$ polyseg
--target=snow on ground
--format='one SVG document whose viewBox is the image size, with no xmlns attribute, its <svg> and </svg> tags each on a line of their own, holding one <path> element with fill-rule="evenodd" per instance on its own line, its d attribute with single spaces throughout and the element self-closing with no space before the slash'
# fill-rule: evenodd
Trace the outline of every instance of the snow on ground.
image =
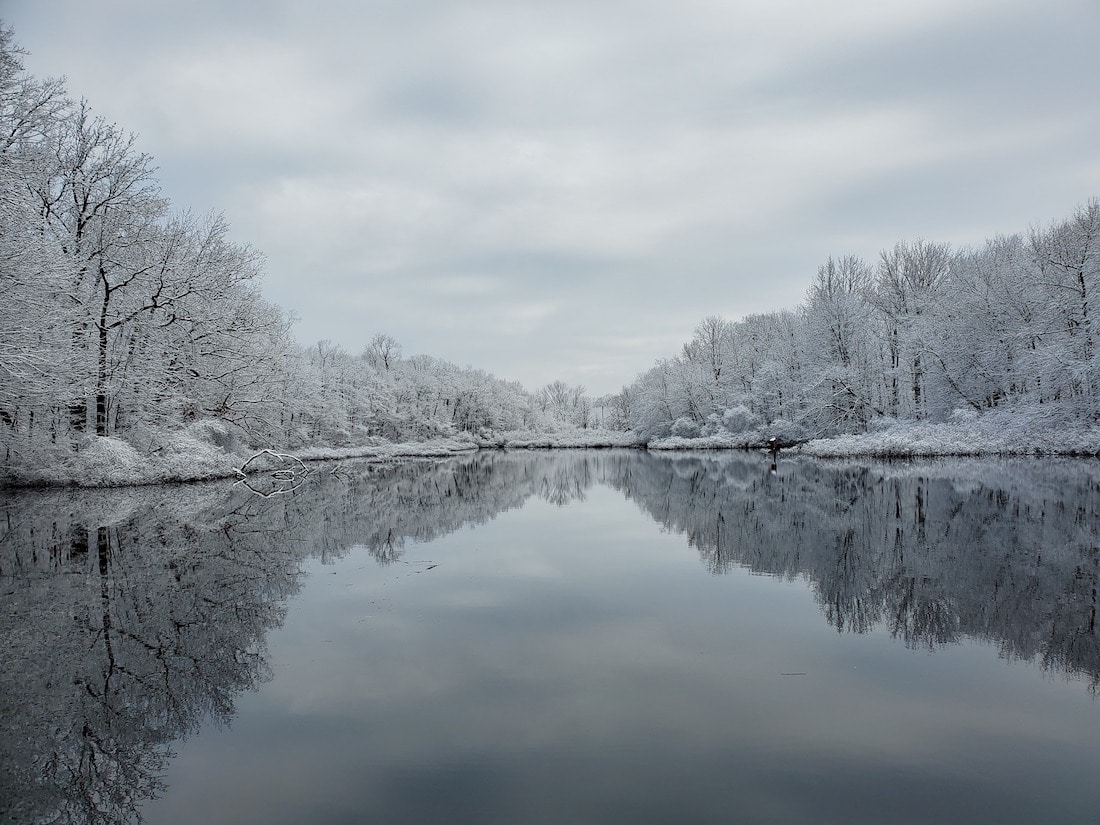
<svg viewBox="0 0 1100 825">
<path fill-rule="evenodd" d="M 889 458 L 955 456 L 1012 455 L 1026 456 L 1053 455 L 1100 456 L 1100 427 L 1064 423 L 1042 417 L 1038 414 L 986 415 L 982 416 L 962 414 L 945 423 L 904 421 L 884 423 L 872 432 L 815 439 L 792 445 L 780 433 L 780 442 L 788 445 L 784 451 L 822 458 L 855 457 Z M 734 434 L 724 432 L 716 435 L 692 438 L 674 436 L 649 441 L 648 449 L 670 451 L 691 450 L 746 449 L 764 446 L 771 434 L 766 426 L 754 431 Z"/>
<path fill-rule="evenodd" d="M 298 463 L 362 459 L 382 461 L 418 458 L 445 458 L 484 449 L 580 449 L 643 446 L 635 434 L 594 430 L 581 430 L 552 433 L 521 432 L 466 434 L 423 442 L 407 443 L 380 442 L 354 447 L 314 447 L 267 451 L 248 447 L 232 428 L 218 421 L 202 421 L 176 432 L 146 431 L 126 439 L 90 436 L 76 451 L 40 454 L 13 464 L 6 482 L 21 486 L 70 485 L 92 487 L 115 487 L 239 477 L 242 466 L 249 474 L 276 471 L 293 472 Z"/>
<path fill-rule="evenodd" d="M 651 450 L 671 451 L 690 450 L 748 449 L 756 446 L 760 446 L 767 440 L 754 433 L 731 434 L 727 433 L 692 438 L 675 436 L 652 440 L 647 446 Z"/>
<path fill-rule="evenodd" d="M 292 454 L 303 461 L 322 461 L 371 458 L 380 460 L 413 457 L 430 458 L 447 457 L 475 451 L 479 448 L 471 439 L 451 438 L 415 443 L 386 443 L 368 446 L 339 448 L 316 447 L 293 451 Z"/>
<path fill-rule="evenodd" d="M 645 445 L 635 433 L 593 429 L 577 429 L 545 433 L 540 433 L 525 431 L 514 431 L 480 435 L 477 440 L 480 448 L 528 449 L 589 449 L 623 447 L 640 447 Z"/>
<path fill-rule="evenodd" d="M 70 485 L 90 487 L 114 487 L 239 477 L 239 470 L 258 452 L 246 445 L 231 427 L 216 421 L 200 421 L 178 432 L 148 431 L 138 434 L 129 441 L 110 437 L 89 437 L 76 452 L 35 455 L 33 461 L 28 457 L 13 466 L 6 481 L 21 486 Z M 375 459 L 381 461 L 408 458 L 448 457 L 474 451 L 478 447 L 471 438 L 451 438 L 411 444 L 382 443 L 351 448 L 317 447 L 285 452 L 301 461 L 325 461 L 347 459 Z"/>
<path fill-rule="evenodd" d="M 1006 455 L 1100 455 L 1100 427 L 1063 427 L 1053 426 L 1037 429 L 1002 419 L 989 418 L 947 423 L 910 422 L 897 424 L 882 431 L 814 440 L 800 446 L 797 451 L 813 457 L 853 457 L 857 456 L 886 458 L 907 457 Z"/>
<path fill-rule="evenodd" d="M 177 432 L 147 432 L 127 441 L 116 438 L 89 437 L 78 451 L 36 456 L 15 466 L 6 481 L 19 485 L 73 485 L 93 487 L 127 486 L 236 477 L 258 451 L 245 445 L 238 432 L 218 421 L 201 421 Z M 869 433 L 812 440 L 783 451 L 818 458 L 902 458 L 952 456 L 1024 456 L 1057 455 L 1100 456 L 1100 426 L 1059 426 L 1053 423 L 986 416 L 960 419 L 948 423 L 898 422 Z M 759 446 L 766 440 L 758 433 L 722 434 L 696 438 L 670 437 L 643 443 L 636 433 L 599 430 L 566 430 L 552 433 L 518 432 L 467 434 L 424 442 L 398 444 L 383 442 L 357 447 L 315 447 L 286 451 L 286 457 L 247 467 L 248 471 L 271 471 L 279 461 L 313 462 L 361 459 L 384 461 L 417 458 L 445 458 L 483 449 L 581 449 L 640 447 L 663 451 L 741 450 Z"/>
</svg>

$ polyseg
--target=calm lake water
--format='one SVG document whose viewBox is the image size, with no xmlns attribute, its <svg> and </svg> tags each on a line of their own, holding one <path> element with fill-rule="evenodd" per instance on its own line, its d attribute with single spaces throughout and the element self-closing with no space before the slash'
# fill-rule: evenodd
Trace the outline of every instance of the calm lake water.
<svg viewBox="0 0 1100 825">
<path fill-rule="evenodd" d="M 484 453 L 442 462 L 320 468 L 294 492 L 222 483 L 138 490 L 6 493 L 0 504 L 0 821 L 23 823 L 502 823 L 804 823 L 848 825 L 895 823 L 1100 823 L 1100 646 L 1096 623 L 1100 569 L 1100 463 L 1074 460 L 845 463 L 781 460 L 774 474 L 760 455 L 612 452 Z"/>
</svg>

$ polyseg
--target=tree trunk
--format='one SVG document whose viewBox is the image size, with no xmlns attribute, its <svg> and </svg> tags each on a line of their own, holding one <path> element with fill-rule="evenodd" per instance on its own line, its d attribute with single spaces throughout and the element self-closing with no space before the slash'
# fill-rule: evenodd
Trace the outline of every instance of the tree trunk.
<svg viewBox="0 0 1100 825">
<path fill-rule="evenodd" d="M 107 386 L 109 331 L 107 324 L 109 306 L 111 297 L 111 290 L 105 276 L 101 274 L 104 284 L 104 291 L 100 314 L 98 329 L 98 348 L 96 390 L 96 434 L 100 436 L 108 436 L 108 397 Z"/>
</svg>

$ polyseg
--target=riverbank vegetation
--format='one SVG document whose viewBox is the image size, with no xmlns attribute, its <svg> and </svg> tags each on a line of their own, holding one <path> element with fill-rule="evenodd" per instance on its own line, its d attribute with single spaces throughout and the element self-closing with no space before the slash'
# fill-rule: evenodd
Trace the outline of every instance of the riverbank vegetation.
<svg viewBox="0 0 1100 825">
<path fill-rule="evenodd" d="M 324 341 L 304 347 L 294 339 L 290 314 L 262 297 L 262 254 L 233 240 L 221 215 L 197 216 L 162 197 L 151 157 L 140 151 L 134 136 L 68 97 L 61 81 L 36 79 L 24 72 L 11 30 L 0 31 L 0 478 L 25 483 L 130 483 L 229 475 L 257 449 L 273 447 L 319 458 L 394 452 L 393 444 L 438 444 L 442 450 L 562 446 L 747 447 L 775 438 L 815 454 L 926 454 L 1037 451 L 1100 454 L 1100 351 L 1096 293 L 1100 286 L 1100 202 L 1091 199 L 1063 220 L 961 250 L 922 240 L 899 243 L 872 263 L 850 255 L 830 259 L 817 270 L 801 306 L 733 321 L 707 316 L 679 354 L 659 361 L 618 393 L 599 398 L 559 380 L 533 392 L 514 382 L 426 355 L 406 355 L 393 337 L 368 333 L 359 354 Z"/>
<path fill-rule="evenodd" d="M 1100 402 L 1100 365 L 1097 348 L 1096 293 L 1100 286 L 1100 201 L 1094 199 L 1076 209 L 1069 218 L 1022 234 L 997 237 L 974 249 L 955 251 L 946 245 L 919 240 L 884 251 L 874 266 L 854 256 L 830 259 L 818 269 L 801 307 L 729 322 L 717 317 L 705 318 L 679 356 L 658 363 L 625 390 L 616 402 L 624 420 L 648 439 L 719 437 L 762 428 L 789 442 L 860 433 L 868 443 L 886 444 L 876 433 L 928 432 L 927 424 L 942 424 L 940 431 L 966 437 L 954 446 L 966 450 L 968 440 L 1017 450 L 1040 445 L 1045 449 L 1096 452 Z M 843 440 L 851 449 L 860 449 L 858 439 Z"/>
</svg>

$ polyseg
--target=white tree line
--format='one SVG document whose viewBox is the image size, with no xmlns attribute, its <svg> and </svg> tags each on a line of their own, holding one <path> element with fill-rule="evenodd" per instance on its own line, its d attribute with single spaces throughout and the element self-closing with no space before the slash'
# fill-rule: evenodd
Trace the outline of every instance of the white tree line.
<svg viewBox="0 0 1100 825">
<path fill-rule="evenodd" d="M 816 273 L 801 307 L 731 320 L 705 317 L 679 355 L 661 360 L 618 393 L 595 400 L 581 387 L 555 381 L 533 393 L 513 382 L 425 355 L 406 357 L 395 339 L 380 333 L 357 355 L 325 341 L 304 348 L 294 340 L 288 315 L 261 296 L 262 255 L 231 240 L 222 215 L 200 217 L 173 208 L 159 191 L 151 158 L 137 149 L 134 137 L 67 96 L 59 80 L 38 80 L 24 72 L 11 30 L 0 29 L 0 451 L 9 470 L 77 452 L 97 437 L 120 437 L 154 451 L 158 434 L 212 418 L 236 426 L 252 444 L 270 447 L 359 445 L 377 439 L 414 441 L 466 432 L 534 431 L 600 427 L 635 433 L 639 444 L 668 435 L 802 438 L 868 431 L 886 421 L 937 421 L 1004 410 L 1040 425 L 1095 424 L 1100 418 L 1100 374 L 1094 294 L 1100 285 L 1100 202 L 1091 199 L 1065 220 L 964 251 L 925 241 L 897 244 L 872 264 L 851 256 L 829 259 Z"/>
<path fill-rule="evenodd" d="M 1069 218 L 1022 234 L 999 236 L 974 249 L 953 250 L 947 245 L 922 240 L 894 245 L 873 264 L 852 256 L 831 258 L 819 268 L 800 307 L 730 321 L 714 316 L 705 318 L 678 356 L 661 360 L 608 402 L 619 426 L 636 429 L 645 441 L 657 437 L 769 432 L 787 440 L 863 432 L 887 422 L 960 420 L 996 411 L 1009 414 L 1029 427 L 1095 425 L 1100 419 L 1100 359 L 1097 352 L 1096 294 L 1100 288 L 1100 201 L 1094 198 L 1076 209 Z"/>
<path fill-rule="evenodd" d="M 134 442 L 152 442 L 154 433 L 211 417 L 236 425 L 256 444 L 290 446 L 306 443 L 347 444 L 374 437 L 412 440 L 481 429 L 556 427 L 558 409 L 538 401 L 516 384 L 423 355 L 403 359 L 400 345 L 388 335 L 376 335 L 360 355 L 351 355 L 326 341 L 303 349 L 292 337 L 288 315 L 262 297 L 259 289 L 263 260 L 257 250 L 232 242 L 223 216 L 200 217 L 174 209 L 159 191 L 151 158 L 138 150 L 133 136 L 67 97 L 61 81 L 36 79 L 25 72 L 11 30 L 0 30 L 0 446 L 5 466 L 36 462 L 79 449 L 95 437 L 123 436 Z"/>
</svg>

